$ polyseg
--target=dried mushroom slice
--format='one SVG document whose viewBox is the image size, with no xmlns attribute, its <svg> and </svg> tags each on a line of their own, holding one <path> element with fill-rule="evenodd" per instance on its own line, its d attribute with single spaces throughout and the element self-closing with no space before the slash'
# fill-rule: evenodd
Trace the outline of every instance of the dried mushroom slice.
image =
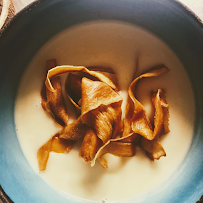
<svg viewBox="0 0 203 203">
<path fill-rule="evenodd" d="M 141 75 L 134 80 L 130 85 L 129 90 L 128 89 L 129 96 L 132 101 L 128 104 L 127 105 L 125 121 L 125 125 L 129 127 L 129 126 L 131 122 L 131 127 L 133 132 L 137 133 L 149 140 L 152 140 L 156 138 L 159 131 L 157 128 L 155 132 L 153 130 L 150 122 L 145 109 L 143 105 L 135 98 L 134 94 L 135 90 L 135 86 L 140 79 L 150 77 L 156 77 L 161 75 L 169 71 L 169 69 L 163 65 L 161 65 L 156 68 L 156 69 Z"/>
<path fill-rule="evenodd" d="M 122 123 L 121 118 L 121 109 L 122 99 L 118 93 L 113 90 L 110 86 L 103 82 L 97 81 L 93 81 L 83 77 L 82 82 L 82 101 L 81 112 L 82 120 L 85 124 L 94 129 L 97 135 L 104 143 L 108 141 L 112 136 L 116 136 L 121 130 Z"/>
<path fill-rule="evenodd" d="M 58 133 L 50 139 L 39 149 L 37 154 L 39 170 L 42 171 L 46 169 L 46 167 L 50 152 L 52 151 L 58 153 L 67 153 L 71 150 L 75 143 L 75 142 L 71 140 L 67 140 L 59 138 L 59 134 Z"/>
<path fill-rule="evenodd" d="M 55 90 L 56 91 L 52 92 L 45 87 L 45 84 L 42 88 L 41 95 L 41 104 L 44 110 L 51 114 L 53 117 L 56 123 L 62 126 L 66 126 L 68 121 L 68 116 L 65 107 L 64 99 L 63 96 L 61 86 L 59 77 L 55 77 L 51 79 L 52 85 Z M 52 59 L 54 60 L 49 60 L 46 62 L 46 66 L 47 70 L 48 70 L 56 66 L 56 60 Z"/>
</svg>

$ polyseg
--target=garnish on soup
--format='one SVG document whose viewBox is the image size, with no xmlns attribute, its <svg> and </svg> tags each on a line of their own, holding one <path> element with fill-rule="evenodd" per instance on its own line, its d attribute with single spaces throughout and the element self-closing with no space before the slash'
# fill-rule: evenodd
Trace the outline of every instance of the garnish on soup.
<svg viewBox="0 0 203 203">
<path fill-rule="evenodd" d="M 152 160 L 157 159 L 166 155 L 165 151 L 162 146 L 158 141 L 161 136 L 169 132 L 168 121 L 169 117 L 169 113 L 164 91 L 160 89 L 152 93 L 152 102 L 155 114 L 153 125 L 150 121 L 143 105 L 135 98 L 135 88 L 139 80 L 143 78 L 156 77 L 168 72 L 170 70 L 163 65 L 160 65 L 134 79 L 130 85 L 128 91 L 128 98 L 124 118 L 122 118 L 122 114 L 121 105 L 123 100 L 119 93 L 119 87 L 116 75 L 111 69 L 106 69 L 102 68 L 98 70 L 81 66 L 56 66 L 56 60 L 50 60 L 46 62 L 48 71 L 45 83 L 46 95 L 42 93 L 42 106 L 47 112 L 51 113 L 56 122 L 62 126 L 62 129 L 40 148 L 37 155 L 40 171 L 45 170 L 49 155 L 51 151 L 58 153 L 68 153 L 72 148 L 76 141 L 82 140 L 82 144 L 78 155 L 87 162 L 91 162 L 91 166 L 94 166 L 97 158 L 104 168 L 108 168 L 108 164 L 104 157 L 105 153 L 109 153 L 119 157 L 131 157 L 135 155 L 135 150 L 136 146 L 140 146 Z M 68 125 L 68 116 L 66 112 L 61 88 L 59 76 L 69 73 L 65 85 L 65 89 L 69 99 L 73 104 L 78 115 L 78 118 Z M 77 76 L 74 72 L 78 72 Z"/>
</svg>

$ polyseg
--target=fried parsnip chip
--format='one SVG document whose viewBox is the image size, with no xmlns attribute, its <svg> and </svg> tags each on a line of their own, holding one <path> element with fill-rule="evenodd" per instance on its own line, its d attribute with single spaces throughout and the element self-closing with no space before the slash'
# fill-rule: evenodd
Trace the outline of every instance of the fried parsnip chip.
<svg viewBox="0 0 203 203">
<path fill-rule="evenodd" d="M 121 157 L 131 157 L 135 155 L 135 141 L 137 138 L 136 134 L 132 133 L 126 137 L 123 137 L 115 139 L 111 139 L 109 140 L 99 149 L 91 163 L 91 166 L 94 166 L 95 164 L 96 159 L 98 159 L 102 157 L 102 161 L 100 161 L 100 162 L 104 168 L 108 168 L 108 166 L 107 161 L 104 161 L 104 159 L 102 156 L 107 153 L 113 154 L 113 155 Z"/>
<path fill-rule="evenodd" d="M 88 74 L 97 78 L 101 81 L 104 82 L 114 89 L 117 90 L 117 85 L 107 76 L 102 72 L 92 71 L 88 70 L 86 67 L 82 66 L 57 66 L 48 71 L 47 77 L 45 82 L 46 86 L 51 92 L 55 92 L 55 90 L 51 82 L 51 78 L 62 75 L 73 72 L 81 72 L 88 73 Z"/>
<path fill-rule="evenodd" d="M 58 133 L 50 139 L 38 150 L 37 156 L 38 160 L 39 170 L 42 171 L 46 169 L 47 162 L 49 157 L 49 153 L 52 151 L 58 153 L 68 153 L 72 148 L 75 143 L 74 141 L 70 140 L 61 139 L 60 140 L 59 135 Z"/>
<path fill-rule="evenodd" d="M 161 89 L 160 92 L 160 102 L 162 107 L 163 119 L 163 125 L 162 134 L 160 135 L 164 135 L 170 132 L 169 127 L 169 106 L 166 101 L 166 97 L 164 92 Z M 153 97 L 153 95 L 157 95 L 156 94 L 155 92 L 152 96 L 152 101 L 153 105 L 155 106 L 155 104 L 154 104 L 156 101 L 157 100 L 153 99 L 157 97 Z"/>
<path fill-rule="evenodd" d="M 142 138 L 140 144 L 142 149 L 143 149 L 152 160 L 157 159 L 157 160 L 161 158 L 159 157 L 166 156 L 165 150 L 164 149 L 160 143 L 156 140 L 148 140 L 143 137 Z"/>
<path fill-rule="evenodd" d="M 88 128 L 86 132 L 85 136 L 83 140 L 82 145 L 79 152 L 79 156 L 83 158 L 84 160 L 88 162 L 91 161 L 94 156 L 99 148 L 102 144 L 102 142 L 99 138 L 95 133 L 93 129 L 89 128 Z"/>
<path fill-rule="evenodd" d="M 59 137 L 64 139 L 71 140 L 78 140 L 82 139 L 85 135 L 87 129 L 87 125 L 86 124 L 82 122 L 81 117 L 81 115 L 79 118 L 74 121 L 70 124 L 64 127 L 62 131 L 60 132 L 59 133 Z"/>
<path fill-rule="evenodd" d="M 66 91 L 70 100 L 75 106 L 77 111 L 81 115 L 69 125 L 64 124 L 62 130 L 54 136 L 40 148 L 37 155 L 39 164 L 40 171 L 45 170 L 50 151 L 61 153 L 68 153 L 78 139 L 83 141 L 78 155 L 88 162 L 92 161 L 90 166 L 94 166 L 97 158 L 104 168 L 108 168 L 108 164 L 103 156 L 108 153 L 121 157 L 131 157 L 135 155 L 135 146 L 139 143 L 142 148 L 152 160 L 158 159 L 162 156 L 167 156 L 162 146 L 158 141 L 159 137 L 169 132 L 168 120 L 169 120 L 168 104 L 167 104 L 164 92 L 160 89 L 156 92 L 152 94 L 152 102 L 155 112 L 154 121 L 154 125 L 151 124 L 144 107 L 135 97 L 135 88 L 138 81 L 143 78 L 160 76 L 170 70 L 163 65 L 157 66 L 155 69 L 139 76 L 130 85 L 128 91 L 129 96 L 127 101 L 125 117 L 122 121 L 122 115 L 121 106 L 123 99 L 118 93 L 118 82 L 115 74 L 110 68 L 108 72 L 104 69 L 88 68 L 81 66 L 56 66 L 53 61 L 47 63 L 48 71 L 44 89 L 47 93 L 42 95 L 42 105 L 45 110 L 51 113 L 56 117 L 62 118 L 63 113 L 59 113 L 59 109 L 61 108 L 63 99 L 60 83 L 58 76 L 68 73 L 65 86 Z M 75 75 L 71 72 L 79 72 L 83 74 Z M 56 67 L 51 69 L 51 67 Z"/>
<path fill-rule="evenodd" d="M 155 112 L 154 121 L 154 132 L 156 135 L 155 139 L 151 141 L 144 138 L 141 139 L 140 145 L 141 147 L 147 154 L 152 160 L 157 159 L 158 159 L 162 156 L 166 156 L 165 150 L 163 148 L 161 144 L 157 141 L 159 137 L 169 132 L 168 123 L 169 115 L 168 108 L 169 108 L 167 103 L 166 102 L 165 96 L 164 92 L 160 89 L 158 89 L 158 91 L 153 93 L 152 96 L 152 103 L 154 107 Z"/>
<path fill-rule="evenodd" d="M 119 85 L 117 77 L 113 69 L 109 67 L 95 66 L 93 67 L 89 67 L 87 68 L 91 71 L 95 71 L 102 74 L 111 80 L 114 85 L 115 83 L 116 88 L 117 86 L 116 90 L 119 90 Z"/>
<path fill-rule="evenodd" d="M 85 124 L 94 129 L 96 134 L 104 143 L 108 141 L 112 136 L 115 137 L 121 130 L 122 123 L 121 118 L 121 113 L 122 115 L 121 108 L 122 100 L 121 96 L 110 87 L 110 86 L 103 82 L 97 81 L 93 81 L 83 77 L 82 82 L 82 101 L 81 112 L 82 120 Z"/>
<path fill-rule="evenodd" d="M 51 152 L 51 147 L 52 139 L 49 140 L 38 150 L 37 155 L 39 170 L 42 171 L 46 169 L 47 161 L 48 161 L 50 150 Z"/>
<path fill-rule="evenodd" d="M 128 102 L 127 107 L 125 121 L 125 125 L 129 126 L 130 122 L 131 123 L 132 131 L 139 134 L 149 140 L 151 140 L 155 139 L 158 135 L 159 131 L 159 127 L 155 127 L 156 131 L 153 131 L 153 130 L 145 109 L 143 105 L 135 98 L 134 94 L 135 90 L 135 86 L 140 79 L 150 77 L 156 77 L 161 75 L 169 71 L 169 69 L 163 65 L 157 67 L 157 69 L 153 70 L 142 75 L 138 77 L 131 83 L 128 91 L 130 99 L 133 101 L 129 103 Z M 160 120 L 160 118 L 156 116 L 155 123 L 159 125 L 160 124 L 158 120 Z"/>
<path fill-rule="evenodd" d="M 51 81 L 52 85 L 55 90 L 54 92 L 49 91 L 44 85 L 41 92 L 41 104 L 44 110 L 51 114 L 55 121 L 55 122 L 61 126 L 66 126 L 68 121 L 68 116 L 66 112 L 63 95 L 62 94 L 61 86 L 59 77 L 55 77 L 51 79 Z M 48 60 L 46 63 L 46 65 L 47 71 L 52 68 L 56 66 L 56 60 Z"/>
<path fill-rule="evenodd" d="M 169 114 L 168 109 L 169 107 L 167 103 L 166 102 L 165 96 L 164 92 L 160 89 L 158 89 L 158 91 L 153 93 L 152 96 L 152 103 L 154 107 L 155 112 L 154 121 L 154 134 L 158 137 L 161 135 L 163 135 L 169 132 L 168 122 L 169 118 Z"/>
<path fill-rule="evenodd" d="M 81 86 L 82 78 L 81 78 L 78 76 L 71 73 L 69 73 L 65 83 L 65 89 L 70 100 L 76 108 L 76 110 L 80 115 L 81 107 L 80 101 L 81 99 Z"/>
</svg>

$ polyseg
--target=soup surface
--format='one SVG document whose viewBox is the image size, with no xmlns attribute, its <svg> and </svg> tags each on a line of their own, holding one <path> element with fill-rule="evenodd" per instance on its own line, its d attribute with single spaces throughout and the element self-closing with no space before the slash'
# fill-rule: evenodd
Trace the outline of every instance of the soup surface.
<svg viewBox="0 0 203 203">
<path fill-rule="evenodd" d="M 160 184 L 170 177 L 182 162 L 190 146 L 192 138 L 194 126 L 194 117 L 195 113 L 193 93 L 189 80 L 180 62 L 171 50 L 160 40 L 153 35 L 138 27 L 128 24 L 117 22 L 111 22 L 97 21 L 72 27 L 63 31 L 54 37 L 44 45 L 33 59 L 23 76 L 16 99 L 15 116 L 16 128 L 20 144 L 25 156 L 32 167 L 48 184 L 67 195 L 75 196 L 86 199 L 99 201 L 127 199 L 133 197 L 146 193 Z M 126 104 L 127 90 L 133 78 L 148 70 L 154 66 L 160 64 L 165 64 L 170 70 L 170 72 L 157 78 L 147 78 L 140 81 L 137 90 L 136 95 L 138 99 L 145 107 L 151 119 L 153 120 L 153 113 L 150 94 L 152 90 L 156 91 L 158 88 L 165 89 L 170 115 L 169 126 L 171 132 L 161 138 L 161 143 L 165 150 L 167 155 L 159 160 L 151 161 L 139 147 L 137 147 L 135 156 L 131 158 L 119 158 L 109 154 L 105 156 L 109 165 L 109 169 L 103 169 L 98 161 L 94 167 L 80 159 L 78 155 L 80 144 L 79 142 L 69 154 L 61 154 L 51 153 L 48 161 L 46 170 L 42 172 L 38 171 L 37 151 L 53 135 L 61 129 L 55 125 L 53 120 L 42 108 L 40 102 L 41 100 L 40 93 L 45 77 L 45 65 L 47 59 L 56 59 L 58 65 L 62 65 L 107 66 L 113 68 L 117 75 L 121 91 L 119 92 L 123 98 L 123 110 Z M 70 118 L 69 122 L 73 121 L 76 117 L 75 113 L 64 91 L 68 114 Z M 66 76 L 61 76 L 62 87 Z"/>
</svg>

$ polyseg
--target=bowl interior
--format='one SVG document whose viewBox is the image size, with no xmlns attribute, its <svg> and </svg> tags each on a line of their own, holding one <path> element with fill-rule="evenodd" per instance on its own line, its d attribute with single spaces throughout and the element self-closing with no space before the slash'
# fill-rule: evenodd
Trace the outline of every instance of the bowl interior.
<svg viewBox="0 0 203 203">
<path fill-rule="evenodd" d="M 149 31 L 157 36 L 165 42 L 173 51 L 177 55 L 189 77 L 192 85 L 194 94 L 196 111 L 195 116 L 195 128 L 192 143 L 188 152 L 183 162 L 171 178 L 154 190 L 146 194 L 136 198 L 136 202 L 169 202 L 194 202 L 198 200 L 202 194 L 203 188 L 203 161 L 200 155 L 203 144 L 202 131 L 202 116 L 203 94 L 201 88 L 203 84 L 201 77 L 203 70 L 203 60 L 202 56 L 203 34 L 201 25 L 192 15 L 192 14 L 175 1 L 165 1 L 159 2 L 155 0 L 147 1 L 109 1 L 105 0 L 96 2 L 92 0 L 82 1 L 63 1 L 45 0 L 36 2 L 29 8 L 18 14 L 1 36 L 0 43 L 1 74 L 0 87 L 1 98 L 0 103 L 1 116 L 0 121 L 1 130 L 0 137 L 1 143 L 0 152 L 1 156 L 0 175 L 1 185 L 10 198 L 15 202 L 74 202 L 73 197 L 65 197 L 57 192 L 46 184 L 33 170 L 24 156 L 21 149 L 17 138 L 14 119 L 14 114 L 15 100 L 19 84 L 22 76 L 25 70 L 37 52 L 47 41 L 60 32 L 69 27 L 96 20 L 125 22 L 139 26 Z M 128 202 L 135 202 L 134 198 Z M 85 200 L 76 199 L 79 202 Z"/>
</svg>

